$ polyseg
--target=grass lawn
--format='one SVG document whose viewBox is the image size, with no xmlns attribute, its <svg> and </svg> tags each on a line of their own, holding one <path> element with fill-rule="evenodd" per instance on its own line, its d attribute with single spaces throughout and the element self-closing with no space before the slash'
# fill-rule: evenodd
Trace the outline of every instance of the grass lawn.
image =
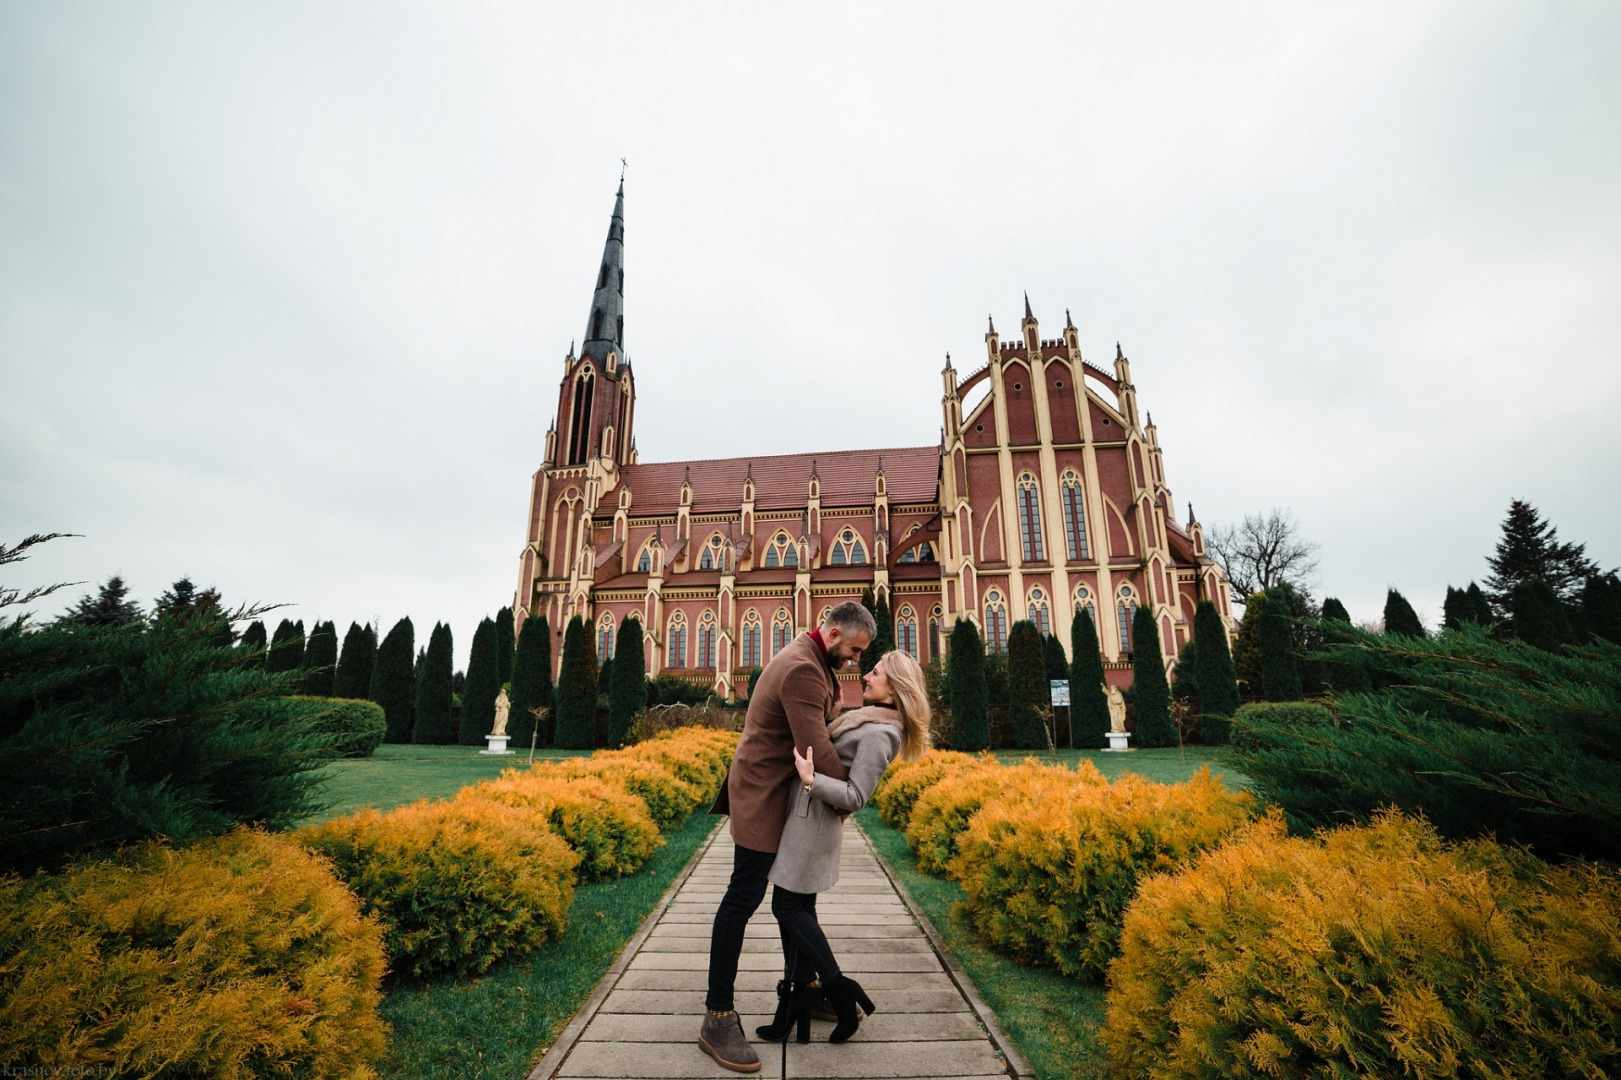
<svg viewBox="0 0 1621 1080">
<path fill-rule="evenodd" d="M 522 1080 L 543 1055 L 682 868 L 721 819 L 701 812 L 692 815 L 684 827 L 665 834 L 667 842 L 637 874 L 577 888 L 565 934 L 526 956 L 507 958 L 480 978 L 397 990 L 387 995 L 380 1011 L 392 1028 L 389 1056 L 378 1069 L 386 1080 L 442 1080 L 446 1077 Z"/>
<path fill-rule="evenodd" d="M 1226 749 L 1199 746 L 1173 749 L 1135 749 L 1125 753 L 1100 750 L 1061 750 L 1053 751 L 1001 750 L 994 753 L 1002 763 L 1015 763 L 1027 757 L 1034 757 L 1044 762 L 1059 762 L 1074 768 L 1081 759 L 1090 761 L 1110 780 L 1129 771 L 1156 782 L 1173 783 L 1188 779 L 1203 765 L 1208 764 L 1214 774 L 1225 775 L 1227 786 L 1234 788 L 1249 788 L 1253 782 L 1228 764 Z"/>
<path fill-rule="evenodd" d="M 382 744 L 371 757 L 343 759 L 329 765 L 323 770 L 325 810 L 306 819 L 306 823 L 318 823 L 369 806 L 385 811 L 421 798 L 445 798 L 473 783 L 498 776 L 502 769 L 527 766 L 528 751 L 510 756 L 481 755 L 478 747 L 453 745 Z M 588 751 L 537 749 L 535 759 L 586 756 Z"/>
<path fill-rule="evenodd" d="M 969 918 L 955 909 L 966 897 L 958 883 L 921 874 L 902 833 L 883 824 L 871 804 L 856 813 L 856 820 L 935 927 L 996 1017 L 998 1024 L 1042 1080 L 1074 1080 L 1104 1076 L 1103 1059 L 1095 1037 L 1104 1015 L 1104 991 L 1102 986 L 1065 977 L 1053 969 L 1023 966 L 981 944 Z M 1134 755 L 1103 755 L 1107 757 L 1133 757 L 1162 752 L 1147 751 Z"/>
</svg>

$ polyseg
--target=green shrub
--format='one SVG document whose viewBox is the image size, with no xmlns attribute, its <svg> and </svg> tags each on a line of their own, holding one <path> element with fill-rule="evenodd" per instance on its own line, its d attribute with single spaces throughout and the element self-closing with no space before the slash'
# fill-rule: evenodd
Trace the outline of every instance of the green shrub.
<svg viewBox="0 0 1621 1080">
<path fill-rule="evenodd" d="M 1383 814 L 1367 826 L 1336 828 L 1311 839 L 1290 839 L 1279 816 L 1264 819 L 1180 871 L 1145 880 L 1125 916 L 1120 955 L 1109 967 L 1108 1013 L 1100 1037 L 1116 1076 L 1165 1078 L 1252 1077 L 1596 1078 L 1615 1074 L 1621 1037 L 1621 880 L 1614 868 L 1547 866 L 1523 850 L 1483 840 L 1449 847 L 1424 822 Z"/>
<path fill-rule="evenodd" d="M 418 978 L 449 973 L 478 975 L 506 954 L 527 952 L 562 931 L 573 894 L 579 855 L 532 813 L 488 800 L 460 803 L 419 801 L 384 814 L 370 809 L 297 831 L 296 839 L 330 858 L 368 913 L 375 913 L 383 924 L 391 971 Z"/>
<path fill-rule="evenodd" d="M 322 731 L 335 742 L 334 751 L 345 757 L 369 757 L 383 741 L 387 730 L 386 717 L 382 707 L 369 700 L 294 696 L 291 700 L 309 703 Z"/>
<path fill-rule="evenodd" d="M 949 693 L 951 702 L 951 748 L 960 751 L 978 751 L 989 748 L 990 737 L 988 709 L 990 704 L 984 648 L 977 629 L 971 621 L 959 617 L 953 628 L 947 660 Z"/>
<path fill-rule="evenodd" d="M 1231 739 L 1233 745 L 1244 749 L 1254 749 L 1268 745 L 1278 732 L 1301 733 L 1314 729 L 1332 727 L 1336 721 L 1332 710 L 1321 704 L 1306 702 L 1257 702 L 1242 705 L 1233 717 Z"/>
<path fill-rule="evenodd" d="M 208 1076 L 236 1080 L 287 1076 L 374 1079 L 372 1065 L 385 1051 L 386 1028 L 377 1015 L 384 964 L 382 932 L 324 861 L 285 838 L 240 828 L 178 850 L 154 840 L 126 848 L 109 860 L 77 862 L 62 874 L 0 878 L 0 1059 L 14 1075 Z"/>
</svg>

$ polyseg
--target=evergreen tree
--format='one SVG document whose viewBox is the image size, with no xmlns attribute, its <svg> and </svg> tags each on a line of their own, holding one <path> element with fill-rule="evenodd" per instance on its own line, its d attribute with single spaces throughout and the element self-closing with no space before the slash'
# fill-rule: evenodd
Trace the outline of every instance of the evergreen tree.
<svg viewBox="0 0 1621 1080">
<path fill-rule="evenodd" d="M 627 743 L 635 717 L 646 708 L 647 692 L 644 639 L 640 621 L 633 616 L 622 622 L 619 630 L 609 692 L 609 747 L 623 747 Z"/>
<path fill-rule="evenodd" d="M 1537 578 L 1516 583 L 1511 596 L 1512 627 L 1515 636 L 1529 645 L 1548 651 L 1556 650 L 1574 639 L 1571 626 L 1557 597 L 1548 583 Z"/>
<path fill-rule="evenodd" d="M 1232 655 L 1242 696 L 1245 700 L 1263 700 L 1263 680 L 1260 644 L 1260 625 L 1266 602 L 1266 593 L 1254 593 L 1246 598 L 1244 612 L 1233 640 Z"/>
<path fill-rule="evenodd" d="M 596 667 L 588 627 L 578 615 L 570 619 L 566 630 L 557 690 L 557 715 L 556 738 L 558 747 L 566 749 L 590 749 L 595 741 L 595 722 L 597 691 Z"/>
<path fill-rule="evenodd" d="M 1303 696 L 1297 657 L 1287 614 L 1281 598 L 1271 593 L 1259 598 L 1258 646 L 1261 668 L 1261 687 L 1265 700 L 1272 702 L 1301 700 Z"/>
<path fill-rule="evenodd" d="M 462 745 L 485 746 L 485 736 L 493 731 L 498 697 L 501 687 L 498 652 L 499 644 L 498 623 L 486 618 L 479 623 L 473 636 L 459 723 L 459 740 Z M 509 695 L 508 732 L 510 736 L 512 720 Z"/>
<path fill-rule="evenodd" d="M 1621 581 L 1615 572 L 1605 575 L 1591 575 L 1584 585 L 1582 600 L 1583 623 L 1590 638 L 1621 643 Z"/>
<path fill-rule="evenodd" d="M 84 595 L 64 616 L 65 620 L 82 625 L 105 626 L 121 626 L 143 620 L 144 614 L 138 603 L 126 598 L 129 590 L 120 576 L 114 575 L 100 586 L 96 596 Z"/>
<path fill-rule="evenodd" d="M 333 697 L 363 699 L 368 695 L 376 652 L 375 633 L 369 624 L 364 628 L 353 622 L 344 637 L 341 653 L 334 679 Z"/>
<path fill-rule="evenodd" d="M 864 650 L 858 662 L 859 670 L 863 676 L 870 672 L 881 655 L 875 647 L 877 643 L 875 634 L 875 640 L 868 648 Z M 864 589 L 860 598 L 860 602 L 873 616 L 876 624 L 877 620 L 877 603 L 873 589 L 869 586 Z M 881 626 L 877 633 L 882 634 Z"/>
<path fill-rule="evenodd" d="M 1100 647 L 1090 607 L 1078 607 L 1072 625 L 1070 684 L 1071 748 L 1098 749 L 1105 745 L 1105 733 L 1111 728 Z"/>
<path fill-rule="evenodd" d="M 958 618 L 952 631 L 948 665 L 952 711 L 950 740 L 952 749 L 970 752 L 989 748 L 988 690 L 985 672 L 985 656 L 983 643 L 974 624 L 965 618 Z"/>
<path fill-rule="evenodd" d="M 1473 611 L 1473 621 L 1483 627 L 1490 627 L 1494 625 L 1496 620 L 1490 604 L 1485 594 L 1475 582 L 1471 581 L 1465 592 Z"/>
<path fill-rule="evenodd" d="M 1486 579 L 1486 593 L 1498 612 L 1506 614 L 1511 610 L 1514 586 L 1538 578 L 1547 583 L 1561 603 L 1573 602 L 1587 577 L 1598 572 L 1598 567 L 1585 555 L 1585 545 L 1559 542 L 1556 529 L 1527 502 L 1516 499 L 1511 501 L 1494 554 L 1487 559 L 1493 573 Z"/>
<path fill-rule="evenodd" d="M 1384 630 L 1386 634 L 1417 638 L 1426 638 L 1427 634 L 1423 625 L 1412 606 L 1396 588 L 1390 588 L 1387 593 L 1387 598 L 1384 610 Z"/>
<path fill-rule="evenodd" d="M 1044 662 L 1046 674 L 1049 682 L 1056 681 L 1067 681 L 1069 677 L 1069 662 L 1062 643 L 1054 634 L 1043 635 Z"/>
<path fill-rule="evenodd" d="M 599 697 L 609 694 L 610 690 L 613 659 L 610 657 L 599 662 L 597 672 L 597 685 Z"/>
<path fill-rule="evenodd" d="M 1161 653 L 1159 628 L 1153 615 L 1145 605 L 1135 608 L 1132 627 L 1133 696 L 1135 705 L 1137 746 L 1146 748 L 1179 746 L 1179 734 L 1170 712 L 1170 695 Z"/>
<path fill-rule="evenodd" d="M 1207 600 L 1198 602 L 1195 613 L 1193 647 L 1196 653 L 1196 672 L 1203 739 L 1209 745 L 1220 745 L 1229 742 L 1230 720 L 1240 704 L 1235 670 L 1228 647 L 1224 624 L 1219 613 L 1211 602 Z"/>
<path fill-rule="evenodd" d="M 1044 647 L 1041 636 L 1032 620 L 1017 620 L 1011 628 L 1008 644 L 1009 690 L 1009 715 L 1016 744 L 1020 749 L 1046 749 L 1048 734 L 1036 708 L 1050 704 L 1050 693 L 1046 678 Z"/>
<path fill-rule="evenodd" d="M 267 646 L 267 634 L 265 624 L 260 620 L 253 620 L 242 634 L 237 646 L 239 653 L 245 657 L 244 666 L 261 669 L 265 666 L 265 654 Z"/>
<path fill-rule="evenodd" d="M 413 658 L 415 649 L 413 624 L 407 616 L 399 620 L 378 646 L 368 697 L 384 708 L 388 728 L 385 741 L 391 743 L 408 743 L 412 741 L 414 693 Z"/>
<path fill-rule="evenodd" d="M 1443 628 L 1447 630 L 1458 630 L 1463 623 L 1471 618 L 1473 613 L 1467 594 L 1464 590 L 1454 588 L 1448 585 L 1443 606 Z"/>
<path fill-rule="evenodd" d="M 1323 601 L 1321 616 L 1323 620 L 1342 622 L 1349 624 L 1351 621 L 1349 613 L 1340 600 L 1330 597 Z"/>
<path fill-rule="evenodd" d="M 301 666 L 304 670 L 301 693 L 309 696 L 332 697 L 334 692 L 338 645 L 334 622 L 316 622 L 311 632 Z"/>
<path fill-rule="evenodd" d="M 273 674 L 296 670 L 302 666 L 305 645 L 302 621 L 296 624 L 287 619 L 282 619 L 272 637 L 270 648 L 265 661 L 265 669 Z"/>
<path fill-rule="evenodd" d="M 892 612 L 886 597 L 879 597 L 876 603 L 875 611 L 876 633 L 868 649 L 864 650 L 863 659 L 870 653 L 874 664 L 886 654 L 895 649 L 894 622 Z"/>
<path fill-rule="evenodd" d="M 515 645 L 514 616 L 511 607 L 502 607 L 498 612 L 495 620 L 497 657 L 499 662 L 499 671 L 500 681 L 503 685 L 511 681 L 513 668 Z"/>
<path fill-rule="evenodd" d="M 509 694 L 509 730 L 516 745 L 529 746 L 532 740 L 540 746 L 552 746 L 555 726 L 551 636 L 548 619 L 544 615 L 530 616 L 523 622 L 515 652 L 513 672 Z M 542 728 L 536 733 L 533 709 L 547 710 Z"/>
<path fill-rule="evenodd" d="M 764 671 L 764 667 L 755 667 L 750 670 L 748 677 L 748 696 L 752 699 L 757 684 Z"/>
<path fill-rule="evenodd" d="M 450 626 L 437 622 L 431 633 L 418 681 L 412 739 L 414 743 L 439 745 L 456 743 L 456 733 L 452 723 L 452 694 L 453 642 Z"/>
</svg>

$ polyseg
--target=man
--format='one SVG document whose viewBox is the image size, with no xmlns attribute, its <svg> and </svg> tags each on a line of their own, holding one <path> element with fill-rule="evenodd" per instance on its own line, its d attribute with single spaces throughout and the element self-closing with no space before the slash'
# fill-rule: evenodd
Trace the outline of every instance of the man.
<svg viewBox="0 0 1621 1080">
<path fill-rule="evenodd" d="M 706 1009 L 698 1045 L 722 1067 L 739 1072 L 758 1072 L 762 1063 L 748 1041 L 733 1003 L 733 991 L 746 925 L 763 900 L 770 871 L 786 820 L 791 790 L 797 779 L 793 756 L 795 747 L 810 748 L 817 772 L 842 780 L 846 772 L 827 735 L 827 724 L 836 716 L 839 692 L 835 672 L 844 665 L 856 663 L 877 632 L 873 615 L 857 602 L 844 602 L 828 610 L 820 627 L 802 636 L 781 651 L 764 670 L 749 701 L 745 726 L 727 779 L 726 806 L 735 847 L 733 873 L 713 924 Z"/>
</svg>

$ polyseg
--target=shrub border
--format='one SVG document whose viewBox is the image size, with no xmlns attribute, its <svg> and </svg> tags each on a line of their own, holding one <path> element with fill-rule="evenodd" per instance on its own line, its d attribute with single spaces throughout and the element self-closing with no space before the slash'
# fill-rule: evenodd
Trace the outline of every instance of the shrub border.
<svg viewBox="0 0 1621 1080">
<path fill-rule="evenodd" d="M 663 895 L 655 905 L 609 967 L 599 982 L 551 1047 L 525 1080 L 550 1080 L 556 1075 L 635 956 L 714 842 L 726 820 L 721 817 Z"/>
<path fill-rule="evenodd" d="M 969 977 L 921 908 L 910 895 L 896 873 L 879 853 L 864 829 L 858 825 L 857 833 L 921 929 L 948 976 L 970 1006 L 976 1018 L 985 1029 L 996 1049 L 1009 1067 L 1011 1076 L 1018 1078 L 1034 1078 L 1038 1075 L 999 1027 L 991 1010 L 978 993 Z M 546 1080 L 531 1075 L 530 1080 Z"/>
</svg>

